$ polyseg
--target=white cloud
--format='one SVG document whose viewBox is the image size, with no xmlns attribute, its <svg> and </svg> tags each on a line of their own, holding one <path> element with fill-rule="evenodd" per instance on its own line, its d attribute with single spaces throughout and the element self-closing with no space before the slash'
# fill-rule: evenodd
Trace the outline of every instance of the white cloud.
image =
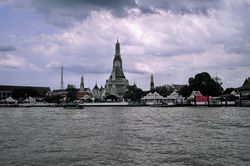
<svg viewBox="0 0 250 166">
<path fill-rule="evenodd" d="M 63 65 L 62 64 L 62 63 L 55 61 L 51 61 L 53 62 L 49 62 L 46 66 L 48 68 L 58 68 Z"/>
<path fill-rule="evenodd" d="M 8 55 L 4 55 L 0 57 L 0 67 L 7 68 L 24 68 L 26 65 L 27 64 L 25 60 L 22 58 L 18 56 L 11 54 L 6 54 Z"/>
</svg>

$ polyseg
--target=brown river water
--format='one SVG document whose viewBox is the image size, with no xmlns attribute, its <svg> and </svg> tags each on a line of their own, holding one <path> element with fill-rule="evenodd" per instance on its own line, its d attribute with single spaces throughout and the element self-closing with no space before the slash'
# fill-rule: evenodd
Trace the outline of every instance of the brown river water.
<svg viewBox="0 0 250 166">
<path fill-rule="evenodd" d="M 174 108 L 134 107 L 90 107 L 82 109 L 44 108 L 0 108 L 0 165 L 60 165 L 65 166 L 76 165 L 98 166 L 109 165 L 132 165 L 152 166 L 161 165 L 212 165 L 216 166 L 241 165 L 250 165 L 250 108 L 230 107 L 220 107 L 216 108 L 200 107 L 178 107 Z"/>
</svg>

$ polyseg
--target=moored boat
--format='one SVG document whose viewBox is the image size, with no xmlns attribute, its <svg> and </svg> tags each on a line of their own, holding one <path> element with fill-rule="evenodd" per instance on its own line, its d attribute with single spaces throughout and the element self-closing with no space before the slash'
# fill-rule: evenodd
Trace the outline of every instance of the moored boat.
<svg viewBox="0 0 250 166">
<path fill-rule="evenodd" d="M 64 105 L 63 103 L 63 108 L 68 109 L 82 109 L 85 107 L 82 105 L 80 105 L 76 103 L 65 103 Z"/>
</svg>

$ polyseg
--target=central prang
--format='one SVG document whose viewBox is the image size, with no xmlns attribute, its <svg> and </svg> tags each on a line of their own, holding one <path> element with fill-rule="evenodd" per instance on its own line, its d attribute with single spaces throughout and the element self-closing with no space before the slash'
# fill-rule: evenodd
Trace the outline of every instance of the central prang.
<svg viewBox="0 0 250 166">
<path fill-rule="evenodd" d="M 120 51 L 120 44 L 118 40 L 118 38 L 115 47 L 115 54 L 113 62 L 113 67 L 112 72 L 108 80 L 106 80 L 105 89 L 105 94 L 104 92 L 105 97 L 110 96 L 108 95 L 112 95 L 116 96 L 121 102 L 123 99 L 123 97 L 127 89 L 127 87 L 129 84 L 129 83 L 124 74 L 122 65 L 122 61 Z"/>
</svg>

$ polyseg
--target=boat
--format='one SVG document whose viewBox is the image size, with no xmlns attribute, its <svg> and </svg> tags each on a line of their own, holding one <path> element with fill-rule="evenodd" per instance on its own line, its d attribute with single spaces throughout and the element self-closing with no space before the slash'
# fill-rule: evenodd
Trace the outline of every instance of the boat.
<svg viewBox="0 0 250 166">
<path fill-rule="evenodd" d="M 68 109 L 82 109 L 85 107 L 82 105 L 80 105 L 76 103 L 65 103 L 64 105 L 63 103 L 63 108 Z"/>
</svg>

